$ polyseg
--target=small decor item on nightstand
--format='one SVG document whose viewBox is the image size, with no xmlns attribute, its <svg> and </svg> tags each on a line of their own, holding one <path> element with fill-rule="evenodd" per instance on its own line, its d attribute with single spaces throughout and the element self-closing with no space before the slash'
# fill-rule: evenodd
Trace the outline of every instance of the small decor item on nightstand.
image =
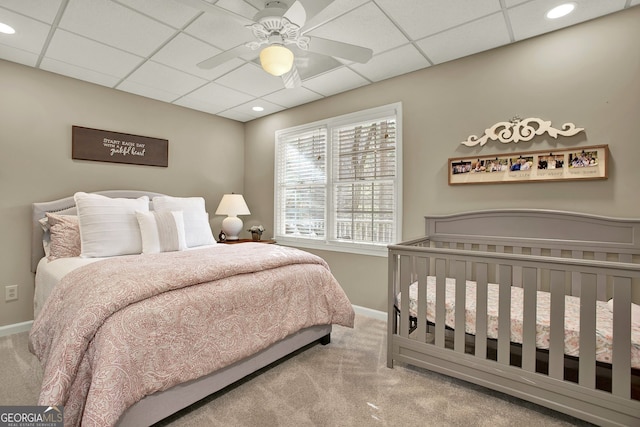
<svg viewBox="0 0 640 427">
<path fill-rule="evenodd" d="M 256 241 L 260 241 L 261 240 L 261 236 L 264 231 L 264 227 L 261 225 L 254 225 L 247 231 L 250 231 L 252 235 L 252 239 Z"/>
<path fill-rule="evenodd" d="M 218 238 L 219 242 L 225 242 L 226 240 L 226 235 L 224 231 L 221 231 L 219 234 Z"/>
</svg>

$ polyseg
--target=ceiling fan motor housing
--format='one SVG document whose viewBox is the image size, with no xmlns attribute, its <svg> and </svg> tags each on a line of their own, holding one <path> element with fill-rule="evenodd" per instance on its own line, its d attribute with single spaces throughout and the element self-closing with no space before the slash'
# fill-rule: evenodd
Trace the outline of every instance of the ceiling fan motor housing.
<svg viewBox="0 0 640 427">
<path fill-rule="evenodd" d="M 257 13 L 254 17 L 254 21 L 258 22 L 263 23 L 263 20 L 268 20 L 275 19 L 279 20 L 283 17 L 289 7 L 284 2 L 275 0 L 276 1 L 269 1 L 265 4 L 265 8 Z"/>
</svg>

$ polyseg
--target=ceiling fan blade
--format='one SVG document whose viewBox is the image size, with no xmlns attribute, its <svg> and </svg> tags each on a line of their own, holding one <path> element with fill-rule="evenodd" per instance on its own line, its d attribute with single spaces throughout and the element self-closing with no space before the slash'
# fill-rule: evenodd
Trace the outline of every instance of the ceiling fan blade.
<svg viewBox="0 0 640 427">
<path fill-rule="evenodd" d="M 207 2 L 203 0 L 176 0 L 178 2 L 191 7 L 197 10 L 214 14 L 225 14 L 229 17 L 239 22 L 243 25 L 250 25 L 254 24 L 254 21 L 234 12 L 215 5 Z"/>
<path fill-rule="evenodd" d="M 282 75 L 282 78 L 285 88 L 289 89 L 301 87 L 302 82 L 295 63 L 294 63 L 290 71 Z"/>
<path fill-rule="evenodd" d="M 336 57 L 361 63 L 366 63 L 371 59 L 373 51 L 371 49 L 346 43 L 315 37 L 311 37 L 309 44 L 308 50 L 313 52 Z"/>
<path fill-rule="evenodd" d="M 198 67 L 204 69 L 212 69 L 225 63 L 228 61 L 250 52 L 252 51 L 243 44 L 240 45 L 205 60 L 197 64 Z"/>
<path fill-rule="evenodd" d="M 289 20 L 289 21 L 301 27 L 303 27 L 306 22 L 315 16 L 331 4 L 335 0 L 296 0 L 283 16 Z"/>
</svg>

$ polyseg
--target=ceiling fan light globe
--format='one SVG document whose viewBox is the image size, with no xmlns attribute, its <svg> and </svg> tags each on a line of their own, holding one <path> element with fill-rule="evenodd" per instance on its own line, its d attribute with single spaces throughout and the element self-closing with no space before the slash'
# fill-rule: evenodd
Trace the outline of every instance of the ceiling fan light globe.
<svg viewBox="0 0 640 427">
<path fill-rule="evenodd" d="M 281 45 L 271 45 L 264 48 L 260 53 L 260 61 L 263 69 L 270 74 L 276 76 L 280 76 L 290 71 L 293 65 L 294 57 L 293 52 L 287 48 Z"/>
</svg>

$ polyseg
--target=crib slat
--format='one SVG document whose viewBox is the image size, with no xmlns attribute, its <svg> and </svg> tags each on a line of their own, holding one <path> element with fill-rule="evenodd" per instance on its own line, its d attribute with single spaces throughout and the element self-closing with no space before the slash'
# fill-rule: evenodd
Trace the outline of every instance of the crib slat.
<svg viewBox="0 0 640 427">
<path fill-rule="evenodd" d="M 581 275 L 580 304 L 580 327 L 579 350 L 579 384 L 589 388 L 595 388 L 596 344 L 596 290 L 597 278 L 595 274 L 578 273 Z"/>
<path fill-rule="evenodd" d="M 436 310 L 435 333 L 435 345 L 439 347 L 445 347 L 445 314 L 446 306 L 445 308 L 446 284 L 446 259 L 436 259 L 435 265 L 436 275 Z"/>
<path fill-rule="evenodd" d="M 512 269 L 510 265 L 500 264 L 498 270 L 500 279 L 499 283 L 498 334 L 498 352 L 497 359 L 498 363 L 509 365 L 510 361 L 510 348 L 511 326 L 510 317 L 511 319 L 511 287 Z"/>
<path fill-rule="evenodd" d="M 487 310 L 488 288 L 488 265 L 485 263 L 476 263 L 476 330 L 475 351 L 475 355 L 484 359 L 487 357 Z"/>
<path fill-rule="evenodd" d="M 551 300 L 549 352 L 549 376 L 562 380 L 564 377 L 564 328 L 565 306 L 565 293 L 564 284 L 565 271 L 559 270 L 550 270 L 550 296 Z"/>
<path fill-rule="evenodd" d="M 522 267 L 520 266 L 513 266 L 513 273 L 512 286 L 519 287 L 521 288 L 523 286 L 522 279 Z M 513 249 L 513 253 L 516 254 L 522 254 L 522 247 L 518 246 L 514 246 Z"/>
<path fill-rule="evenodd" d="M 411 266 L 414 257 L 402 255 L 399 260 L 400 264 L 400 285 L 401 301 L 400 314 L 401 312 L 400 321 L 400 336 L 408 338 L 409 334 L 409 307 L 410 295 L 409 288 L 412 281 L 411 274 Z"/>
<path fill-rule="evenodd" d="M 452 275 L 455 279 L 456 283 L 455 288 L 455 318 L 454 341 L 454 351 L 463 353 L 465 352 L 466 308 L 466 262 L 462 261 L 454 261 L 452 267 L 454 271 Z"/>
<path fill-rule="evenodd" d="M 605 274 L 597 274 L 597 299 L 601 301 L 607 300 L 607 290 L 606 286 L 607 278 Z M 606 260 L 606 253 L 602 252 L 596 252 L 594 255 L 594 259 L 600 261 Z"/>
<path fill-rule="evenodd" d="M 523 317 L 523 334 L 522 357 L 522 369 L 535 373 L 536 365 L 536 327 L 537 305 L 537 292 L 538 280 L 537 275 L 538 269 L 526 267 L 523 270 L 523 286 L 524 290 Z"/>
<path fill-rule="evenodd" d="M 467 263 L 466 264 L 466 276 L 467 278 L 471 278 L 472 276 L 473 267 L 473 263 L 469 262 Z M 464 250 L 472 250 L 472 244 L 468 243 L 465 243 L 463 246 Z"/>
<path fill-rule="evenodd" d="M 627 277 L 614 277 L 613 284 L 614 289 L 613 296 L 613 338 L 612 363 L 613 367 L 612 380 L 612 394 L 628 399 L 630 394 L 631 344 L 630 338 L 631 334 L 631 279 Z"/>
<path fill-rule="evenodd" d="M 416 259 L 416 270 L 418 277 L 418 292 L 417 296 L 418 300 L 417 313 L 417 328 L 415 332 L 416 339 L 422 342 L 426 342 L 427 338 L 427 294 L 428 258 L 421 257 Z"/>
<path fill-rule="evenodd" d="M 580 283 L 581 277 L 580 272 L 571 272 L 571 295 L 575 296 L 580 297 L 582 288 Z M 577 259 L 582 259 L 584 256 L 583 251 L 575 250 L 572 253 L 572 258 Z"/>
</svg>

